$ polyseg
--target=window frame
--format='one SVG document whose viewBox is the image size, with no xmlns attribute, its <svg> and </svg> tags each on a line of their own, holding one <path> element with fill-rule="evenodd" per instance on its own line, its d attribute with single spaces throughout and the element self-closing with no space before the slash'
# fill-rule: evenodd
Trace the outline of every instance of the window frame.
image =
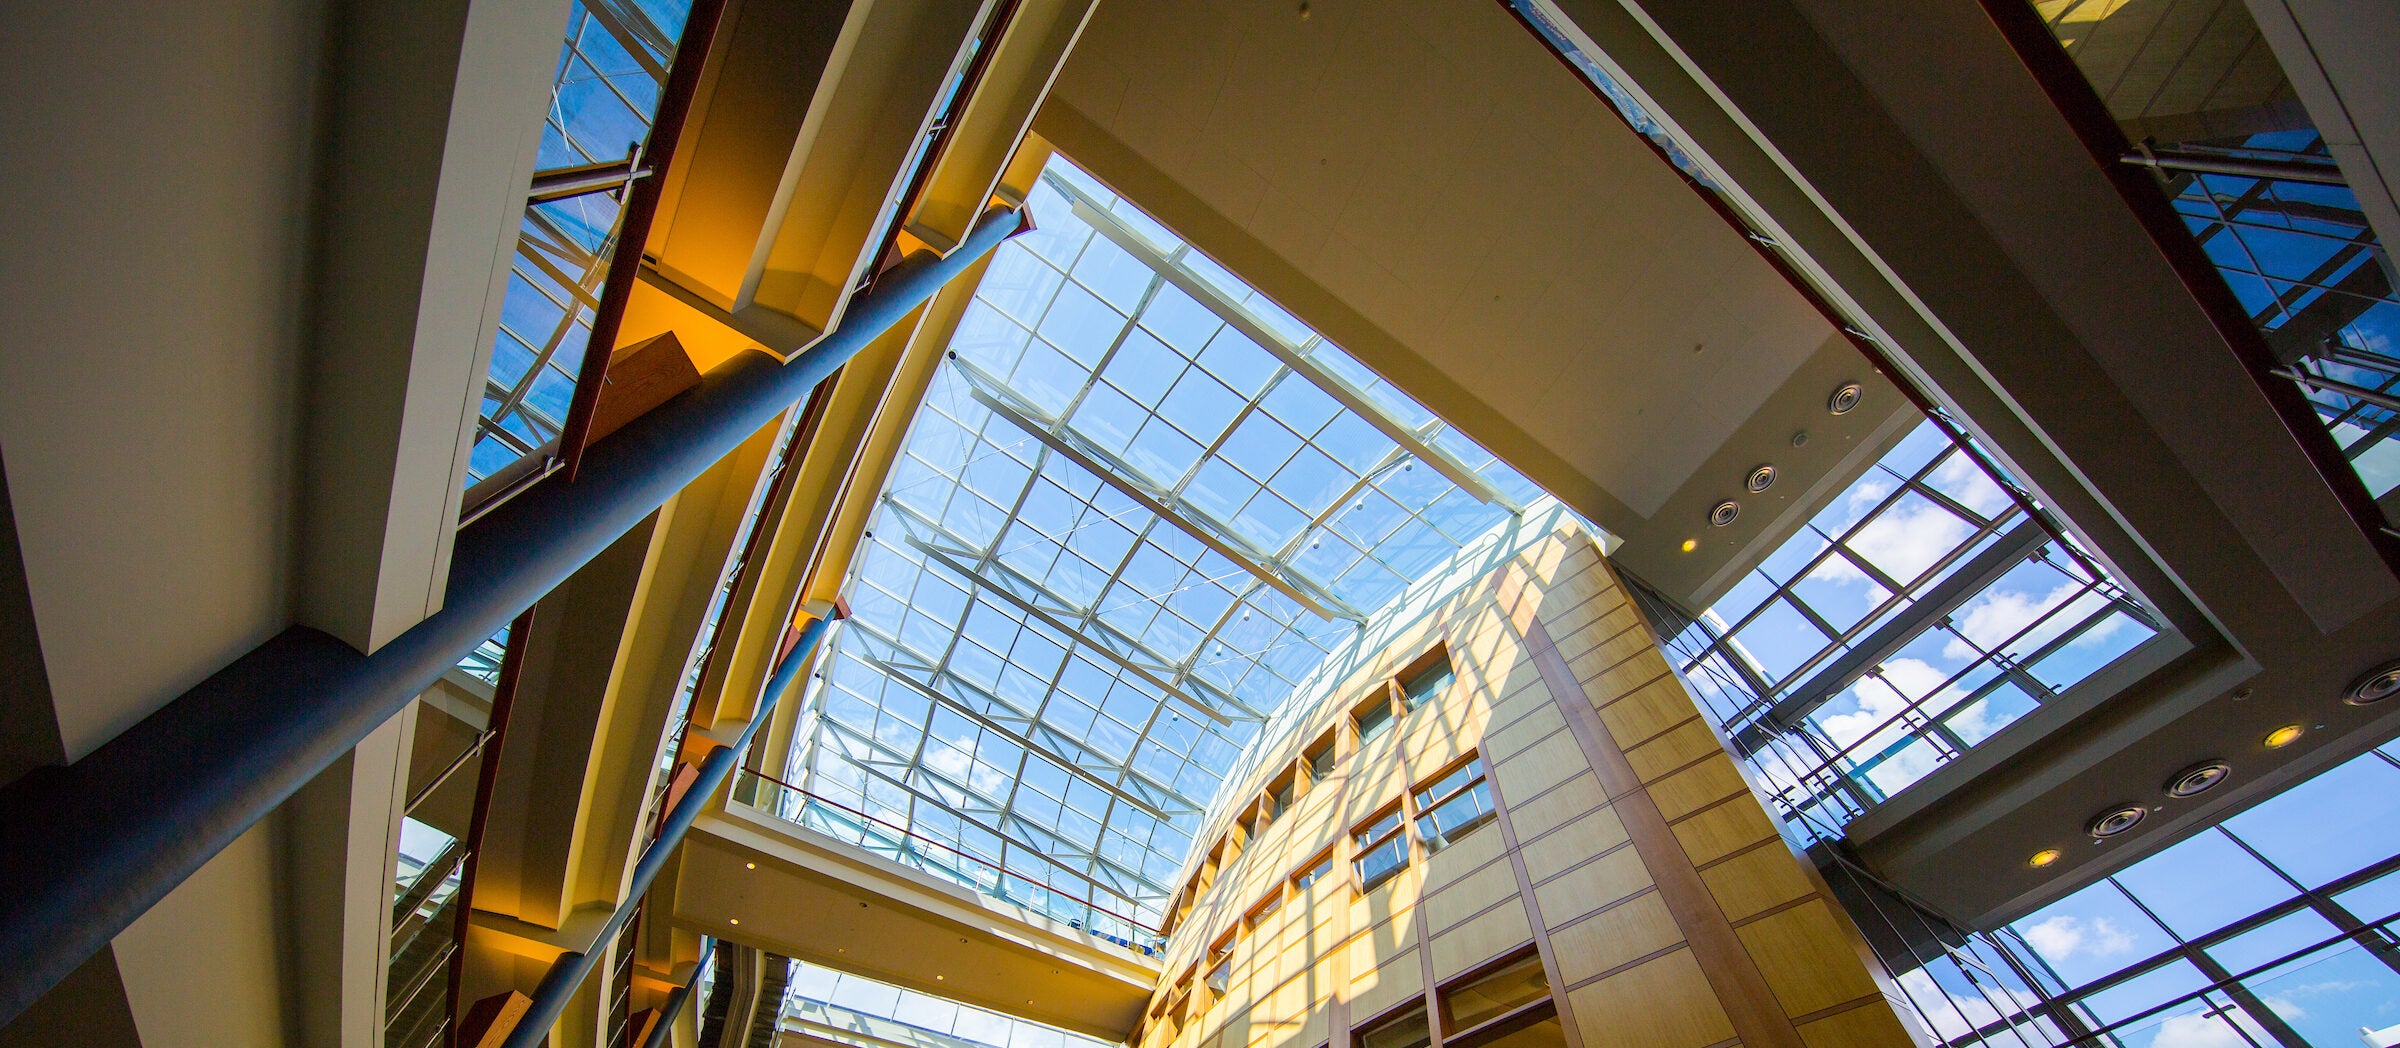
<svg viewBox="0 0 2400 1048">
<path fill-rule="evenodd" d="M 1428 857 L 1453 845 L 1459 839 L 1498 820 L 1498 805 L 1489 786 L 1490 767 L 1481 760 L 1479 750 L 1471 750 L 1411 788 L 1408 795 L 1416 839 L 1423 844 Z M 1478 785 L 1483 787 L 1483 811 L 1477 818 L 1450 832 L 1438 837 L 1425 828 L 1424 823 L 1444 806 L 1474 790 Z M 1470 766 L 1477 772 L 1465 783 L 1429 802 L 1425 794 L 1445 779 Z"/>
<path fill-rule="evenodd" d="M 1404 716 L 1428 705 L 1447 693 L 1458 680 L 1456 662 L 1451 658 L 1446 640 L 1437 643 L 1425 653 L 1405 666 L 1392 677 L 1393 686 L 1399 697 Z M 1416 687 L 1438 670 L 1443 677 L 1436 686 L 1421 692 Z"/>
<path fill-rule="evenodd" d="M 1352 880 L 1362 896 L 1388 882 L 1409 868 L 1416 859 L 1411 829 L 1412 821 L 1401 798 L 1396 798 L 1353 826 L 1350 831 Z M 1399 860 L 1389 868 L 1370 878 L 1362 864 L 1368 856 L 1394 843 L 1399 845 Z M 1393 828 L 1366 840 L 1365 833 L 1388 818 L 1394 822 Z"/>
</svg>

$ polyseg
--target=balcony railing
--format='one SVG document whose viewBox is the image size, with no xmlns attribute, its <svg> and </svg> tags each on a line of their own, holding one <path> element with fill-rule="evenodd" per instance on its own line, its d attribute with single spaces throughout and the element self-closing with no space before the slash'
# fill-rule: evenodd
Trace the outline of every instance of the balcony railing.
<svg viewBox="0 0 2400 1048">
<path fill-rule="evenodd" d="M 736 781 L 735 797 L 750 797 L 753 807 L 816 832 L 855 845 L 881 857 L 973 889 L 982 895 L 1051 917 L 1121 949 L 1148 957 L 1160 956 L 1165 938 L 1158 928 L 1096 902 L 1101 887 L 1087 875 L 1042 856 L 1055 878 L 1046 882 L 1009 869 L 1000 864 L 761 773 L 744 770 Z M 744 782 L 754 784 L 745 793 Z"/>
</svg>

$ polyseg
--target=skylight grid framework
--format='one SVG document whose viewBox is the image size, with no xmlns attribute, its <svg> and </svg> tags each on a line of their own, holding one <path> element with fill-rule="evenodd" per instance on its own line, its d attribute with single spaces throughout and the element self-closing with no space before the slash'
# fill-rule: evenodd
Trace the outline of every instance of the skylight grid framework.
<svg viewBox="0 0 2400 1048">
<path fill-rule="evenodd" d="M 2093 149 L 2116 154 L 2125 138 L 2144 136 L 2115 160 L 2149 169 L 2168 205 L 2265 342 L 2276 366 L 2260 371 L 2296 385 L 2379 511 L 2383 531 L 2400 536 L 2386 495 L 2400 486 L 2400 306 L 2394 263 L 2307 110 L 2295 99 L 2278 59 L 2245 9 L 2197 0 L 2163 0 L 2138 6 L 2090 0 L 2031 0 L 2029 7 L 2125 134 L 2111 142 L 2088 142 Z M 2180 48 L 2190 57 L 2142 65 L 2153 54 Z M 2174 112 L 2203 102 L 2216 110 L 2199 119 Z M 2239 67 L 2226 63 L 2228 44 L 2241 46 Z M 2266 84 L 2276 87 L 2280 100 L 2257 94 Z"/>
<path fill-rule="evenodd" d="M 2400 1029 L 2400 838 L 2394 831 L 2400 787 L 2400 746 L 2388 742 L 2125 867 L 1993 932 L 1960 930 L 1889 895 L 1875 906 L 1879 919 L 1929 934 L 1890 936 L 1882 948 L 1896 987 L 1942 1045 L 2023 1048 L 2232 1045 L 2284 1048 L 2375 1042 L 2361 1031 Z M 1839 860 L 1834 875 L 1874 883 L 1858 867 Z M 1900 939 L 1908 953 L 1890 955 Z"/>
<path fill-rule="evenodd" d="M 1829 833 L 2156 636 L 2155 622 L 2112 578 L 2092 573 L 2041 535 L 1991 479 L 1929 422 L 1910 435 L 1669 645 L 1707 709 L 1769 782 L 1786 811 L 1809 833 Z"/>
<path fill-rule="evenodd" d="M 1243 750 L 1310 672 L 1376 610 L 1539 493 L 1532 485 L 1063 160 L 1054 160 L 1029 198 L 1035 228 L 1000 248 L 949 345 L 892 471 L 845 591 L 853 615 L 836 630 L 784 776 L 799 797 L 816 797 L 990 863 L 1005 878 L 1087 877 L 1102 908 L 1155 927 L 1204 812 Z"/>
<path fill-rule="evenodd" d="M 621 217 L 621 192 L 608 190 L 529 204 L 524 214 L 486 382 L 467 478 L 469 485 L 549 460 L 565 421 Z M 577 0 L 571 8 L 536 163 L 539 173 L 632 160 L 647 137 L 666 73 L 689 8 L 689 0 Z"/>
</svg>

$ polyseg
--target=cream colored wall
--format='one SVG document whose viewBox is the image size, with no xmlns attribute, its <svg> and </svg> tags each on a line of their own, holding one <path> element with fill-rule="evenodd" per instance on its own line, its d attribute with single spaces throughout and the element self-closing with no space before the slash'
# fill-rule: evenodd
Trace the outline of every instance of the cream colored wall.
<svg viewBox="0 0 2400 1048">
<path fill-rule="evenodd" d="M 1349 1028 L 1428 996 L 1427 989 L 1532 945 L 1548 972 L 1568 1048 L 1661 1045 L 1905 1046 L 1915 1042 L 1849 919 L 1779 834 L 1773 816 L 1702 716 L 1590 538 L 1571 526 L 1539 529 L 1515 556 L 1475 560 L 1471 581 L 1422 606 L 1407 625 L 1370 627 L 1354 671 L 1332 673 L 1295 735 L 1272 752 L 1289 755 L 1437 643 L 1446 645 L 1458 679 L 1364 749 L 1346 753 L 1330 776 L 1223 867 L 1170 937 L 1166 976 L 1136 1048 L 1347 1048 Z M 1407 870 L 1362 893 L 1351 867 L 1348 832 L 1472 751 L 1484 761 L 1499 817 L 1428 857 L 1419 844 Z M 1236 938 L 1225 992 L 1207 991 L 1208 948 L 1328 843 L 1338 860 L 1333 873 Z M 1283 766 L 1272 758 L 1245 772 L 1202 842 L 1210 846 Z M 1163 1006 L 1192 985 L 1183 1023 Z"/>
</svg>

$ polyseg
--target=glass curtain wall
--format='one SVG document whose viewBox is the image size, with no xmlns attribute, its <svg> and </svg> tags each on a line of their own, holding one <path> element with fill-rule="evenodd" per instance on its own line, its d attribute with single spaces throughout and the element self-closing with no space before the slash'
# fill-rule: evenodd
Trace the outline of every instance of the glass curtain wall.
<svg viewBox="0 0 2400 1048">
<path fill-rule="evenodd" d="M 2115 1048 L 2325 1048 L 2387 1045 L 2400 1038 L 2400 947 L 2393 934 L 2400 911 L 2400 745 L 2387 743 L 2020 919 L 1992 935 L 1960 936 L 1964 942 L 1897 965 L 1900 987 L 1947 1045 L 2097 1045 Z"/>
<path fill-rule="evenodd" d="M 2038 0 L 2033 7 L 2137 147 L 2125 160 L 2152 168 L 2167 198 L 2276 354 L 2282 376 L 2299 384 L 2371 494 L 2381 498 L 2400 484 L 2400 306 L 2393 293 L 2394 265 L 2244 5 L 2213 0 Z"/>
<path fill-rule="evenodd" d="M 836 627 L 786 772 L 762 794 L 761 806 L 1139 949 L 1153 944 L 1174 875 L 1225 772 L 1307 672 L 1404 587 L 1539 494 L 1529 483 L 1063 159 L 1053 160 L 1029 200 L 1037 229 L 1001 246 L 957 330 L 888 482 L 846 592 L 854 614 Z"/>
<path fill-rule="evenodd" d="M 1930 421 L 1911 433 L 1667 645 L 1706 709 L 1762 773 L 1795 823 L 1814 835 L 1835 835 L 1851 818 L 1960 755 L 2157 635 L 2149 615 L 2116 583 L 2043 534 L 1999 485 Z"/>
<path fill-rule="evenodd" d="M 527 205 L 524 213 L 488 374 L 468 474 L 469 487 L 528 459 L 535 465 L 552 455 L 567 414 L 614 244 L 623 192 L 607 190 Z M 635 159 L 644 144 L 691 0 L 576 0 L 571 7 L 536 164 L 538 178 L 544 173 Z"/>
</svg>

